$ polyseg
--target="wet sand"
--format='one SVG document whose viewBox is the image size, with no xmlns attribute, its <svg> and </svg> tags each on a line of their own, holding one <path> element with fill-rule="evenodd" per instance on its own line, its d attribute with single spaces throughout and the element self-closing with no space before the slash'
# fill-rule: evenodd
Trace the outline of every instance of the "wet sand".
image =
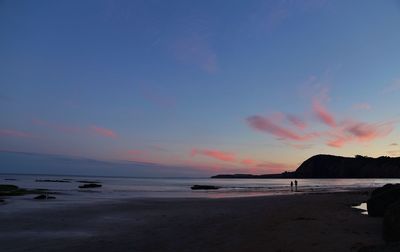
<svg viewBox="0 0 400 252">
<path fill-rule="evenodd" d="M 105 203 L 93 203 L 6 213 L 0 214 L 0 251 L 172 251 L 292 251 L 356 251 L 364 246 L 382 244 L 381 231 L 381 219 L 361 215 L 358 210 L 351 209 L 351 205 L 365 201 L 369 195 L 359 192 L 345 192 L 347 193 L 297 194 L 283 196 L 213 199 L 136 199 L 116 201 Z"/>
</svg>

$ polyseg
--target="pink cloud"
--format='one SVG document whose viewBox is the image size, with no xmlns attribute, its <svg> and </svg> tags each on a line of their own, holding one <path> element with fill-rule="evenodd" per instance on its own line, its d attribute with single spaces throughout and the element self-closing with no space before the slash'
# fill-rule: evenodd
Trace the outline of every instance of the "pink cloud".
<svg viewBox="0 0 400 252">
<path fill-rule="evenodd" d="M 376 138 L 388 136 L 387 135 L 392 132 L 393 128 L 393 123 L 389 122 L 390 123 L 376 124 L 371 124 L 359 122 L 356 122 L 351 125 L 347 126 L 345 130 L 357 139 L 357 140 L 362 141 L 370 141 Z"/>
<path fill-rule="evenodd" d="M 335 138 L 337 139 L 331 140 L 327 143 L 328 146 L 338 148 L 342 147 L 347 141 L 351 141 L 350 140 L 349 138 L 340 137 Z"/>
<path fill-rule="evenodd" d="M 192 155 L 193 156 L 198 155 L 202 155 L 216 159 L 222 161 L 232 162 L 235 161 L 236 158 L 234 154 L 229 152 L 225 152 L 217 150 L 213 150 L 203 149 L 204 150 L 197 149 L 193 149 L 191 153 Z"/>
<path fill-rule="evenodd" d="M 334 133 L 328 132 L 328 135 L 332 136 L 332 139 L 327 144 L 328 146 L 335 147 L 341 147 L 347 143 L 355 141 L 360 142 L 368 142 L 376 139 L 385 137 L 391 133 L 394 127 L 392 122 L 377 124 L 371 124 L 362 122 L 348 121 L 343 123 Z"/>
<path fill-rule="evenodd" d="M 294 125 L 298 128 L 303 130 L 304 129 L 307 127 L 307 124 L 300 118 L 294 115 L 287 115 L 287 119 Z"/>
<path fill-rule="evenodd" d="M 27 132 L 21 131 L 10 129 L 0 129 L 0 136 L 9 137 L 27 138 L 31 138 L 34 136 L 31 133 Z"/>
<path fill-rule="evenodd" d="M 320 130 L 316 131 L 302 132 L 308 126 L 307 123 L 297 116 L 278 113 L 268 116 L 251 116 L 246 119 L 249 126 L 253 129 L 271 134 L 281 139 L 295 141 L 307 141 L 315 139 L 326 141 L 326 145 L 333 147 L 339 148 L 350 142 L 366 142 L 385 137 L 391 133 L 394 127 L 394 122 L 376 123 L 368 123 L 351 120 L 336 120 L 330 111 L 324 106 L 323 102 L 329 99 L 324 89 L 317 97 L 312 100 L 312 110 L 317 119 L 325 125 L 329 126 L 329 130 Z M 300 145 L 286 142 L 286 144 L 299 149 L 307 149 L 313 145 Z M 361 103 L 354 107 L 360 109 L 367 109 L 371 107 L 366 103 Z M 282 125 L 286 122 L 290 122 L 290 126 Z M 294 125 L 298 130 L 293 129 Z M 286 117 L 287 121 L 284 120 Z"/>
<path fill-rule="evenodd" d="M 247 123 L 254 129 L 271 134 L 284 139 L 288 139 L 298 141 L 303 141 L 308 140 L 315 136 L 312 134 L 300 135 L 273 122 L 270 118 L 266 117 L 256 116 L 252 116 L 247 118 Z"/>
<path fill-rule="evenodd" d="M 255 161 L 251 159 L 243 159 L 240 163 L 244 165 L 251 165 L 255 164 Z"/>
<path fill-rule="evenodd" d="M 313 102 L 313 111 L 318 119 L 325 124 L 332 127 L 336 127 L 336 123 L 334 118 L 332 114 L 326 109 L 320 101 L 319 99 L 314 99 Z"/>
<path fill-rule="evenodd" d="M 113 138 L 117 138 L 117 133 L 116 133 L 112 130 L 100 127 L 93 125 L 88 129 L 92 132 L 101 136 L 106 137 Z"/>
</svg>

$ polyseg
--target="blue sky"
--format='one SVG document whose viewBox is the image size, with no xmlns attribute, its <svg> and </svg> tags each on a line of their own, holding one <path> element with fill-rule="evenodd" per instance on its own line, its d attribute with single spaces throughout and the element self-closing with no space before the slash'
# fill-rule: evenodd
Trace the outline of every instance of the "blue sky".
<svg viewBox="0 0 400 252">
<path fill-rule="evenodd" d="M 0 1 L 0 151 L 27 152 L 73 156 L 103 160 L 147 162 L 186 168 L 187 172 L 202 171 L 206 174 L 229 172 L 271 173 L 294 169 L 305 159 L 315 154 L 324 153 L 351 156 L 357 154 L 376 156 L 385 155 L 400 156 L 398 121 L 399 117 L 400 67 L 400 1 L 344 1 L 311 0 L 307 1 L 18 1 Z"/>
</svg>

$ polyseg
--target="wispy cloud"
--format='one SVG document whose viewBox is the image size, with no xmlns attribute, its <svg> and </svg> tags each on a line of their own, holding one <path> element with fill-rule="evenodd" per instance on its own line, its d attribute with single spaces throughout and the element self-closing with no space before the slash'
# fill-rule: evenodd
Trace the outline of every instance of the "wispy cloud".
<svg viewBox="0 0 400 252">
<path fill-rule="evenodd" d="M 294 1 L 266 1 L 260 6 L 259 4 L 250 17 L 250 26 L 255 27 L 267 32 L 271 32 L 281 26 L 289 19 L 296 17 L 297 14 L 302 13 L 306 13 L 317 10 L 321 8 L 326 4 L 327 0 L 298 0 Z"/>
<path fill-rule="evenodd" d="M 173 97 L 163 93 L 159 90 L 153 87 L 151 88 L 147 85 L 142 85 L 144 86 L 141 91 L 142 94 L 145 99 L 151 103 L 156 105 L 161 108 L 166 108 L 170 109 L 175 107 L 176 105 L 176 99 Z"/>
<path fill-rule="evenodd" d="M 287 115 L 287 117 L 288 121 L 289 121 L 298 128 L 303 130 L 304 129 L 308 126 L 307 125 L 300 117 L 293 115 Z"/>
<path fill-rule="evenodd" d="M 341 124 L 336 131 L 332 133 L 327 133 L 331 136 L 331 140 L 328 141 L 327 145 L 333 147 L 341 147 L 345 144 L 349 142 L 368 142 L 376 139 L 385 137 L 391 133 L 394 127 L 394 123 L 392 122 L 381 123 L 371 124 L 362 122 L 352 121 L 348 121 Z"/>
<path fill-rule="evenodd" d="M 255 160 L 251 159 L 244 159 L 240 161 L 241 164 L 246 165 L 253 165 L 257 162 Z"/>
<path fill-rule="evenodd" d="M 323 92 L 312 99 L 312 111 L 315 117 L 326 126 L 330 127 L 326 130 L 320 129 L 317 131 L 310 128 L 308 133 L 303 131 L 309 124 L 294 115 L 286 115 L 287 121 L 282 120 L 286 118 L 280 114 L 282 116 L 251 116 L 246 119 L 248 125 L 252 128 L 275 136 L 283 140 L 294 141 L 298 142 L 300 141 L 321 140 L 325 142 L 327 146 L 339 148 L 350 142 L 368 142 L 385 137 L 393 131 L 394 126 L 394 122 L 372 123 L 358 121 L 353 119 L 349 120 L 339 120 L 335 118 L 334 114 L 327 109 L 324 104 L 328 99 L 326 92 Z M 301 149 L 305 148 L 309 148 L 313 144 L 301 145 L 285 142 L 290 146 Z M 357 108 L 370 108 L 368 104 L 357 105 Z M 289 127 L 293 125 L 296 129 Z M 283 124 L 289 121 L 289 124 Z"/>
<path fill-rule="evenodd" d="M 172 47 L 175 56 L 178 61 L 184 64 L 195 65 L 199 67 L 203 70 L 209 73 L 213 73 L 217 71 L 218 68 L 217 63 L 217 56 L 215 52 L 211 49 L 211 45 L 206 37 L 196 32 L 190 32 L 184 36 L 176 39 Z"/>
<path fill-rule="evenodd" d="M 191 156 L 201 155 L 216 159 L 221 161 L 225 161 L 232 162 L 236 160 L 235 154 L 218 150 L 202 149 L 193 149 L 191 153 L 193 155 Z"/>
<path fill-rule="evenodd" d="M 27 138 L 32 138 L 33 136 L 33 134 L 29 132 L 22 131 L 11 129 L 0 129 L 0 137 L 10 137 Z"/>
<path fill-rule="evenodd" d="M 336 126 L 336 122 L 333 116 L 322 103 L 320 99 L 319 98 L 315 98 L 313 99 L 313 103 L 312 105 L 313 111 L 317 118 L 318 119 L 325 124 L 331 127 L 335 127 Z"/>
<path fill-rule="evenodd" d="M 358 104 L 354 104 L 352 107 L 352 109 L 357 111 L 364 110 L 371 110 L 371 106 L 367 103 L 356 103 Z"/>
<path fill-rule="evenodd" d="M 271 134 L 280 138 L 293 140 L 298 141 L 303 141 L 308 140 L 316 136 L 313 135 L 315 134 L 299 134 L 276 123 L 271 120 L 271 119 L 272 118 L 255 115 L 256 116 L 251 116 L 246 119 L 246 120 L 250 127 L 259 131 L 265 132 Z"/>
<path fill-rule="evenodd" d="M 110 129 L 105 128 L 94 125 L 93 125 L 89 127 L 89 129 L 91 132 L 104 137 L 113 138 L 117 138 L 117 133 Z"/>
<path fill-rule="evenodd" d="M 396 79 L 394 80 L 393 80 L 391 84 L 387 85 L 382 91 L 383 95 L 384 94 L 400 91 L 400 79 Z"/>
</svg>

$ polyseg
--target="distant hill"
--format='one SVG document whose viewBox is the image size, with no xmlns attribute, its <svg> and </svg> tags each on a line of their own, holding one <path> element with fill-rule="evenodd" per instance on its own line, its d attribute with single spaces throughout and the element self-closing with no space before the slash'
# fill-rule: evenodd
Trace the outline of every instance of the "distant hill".
<svg viewBox="0 0 400 252">
<path fill-rule="evenodd" d="M 294 172 L 286 172 L 279 174 L 266 174 L 262 175 L 240 174 L 232 174 L 230 175 L 226 174 L 213 176 L 212 178 L 400 178 L 400 157 L 393 158 L 384 156 L 377 158 L 366 157 L 358 155 L 354 157 L 345 157 L 329 155 L 324 155 L 320 154 L 312 157 L 303 162 Z"/>
</svg>

